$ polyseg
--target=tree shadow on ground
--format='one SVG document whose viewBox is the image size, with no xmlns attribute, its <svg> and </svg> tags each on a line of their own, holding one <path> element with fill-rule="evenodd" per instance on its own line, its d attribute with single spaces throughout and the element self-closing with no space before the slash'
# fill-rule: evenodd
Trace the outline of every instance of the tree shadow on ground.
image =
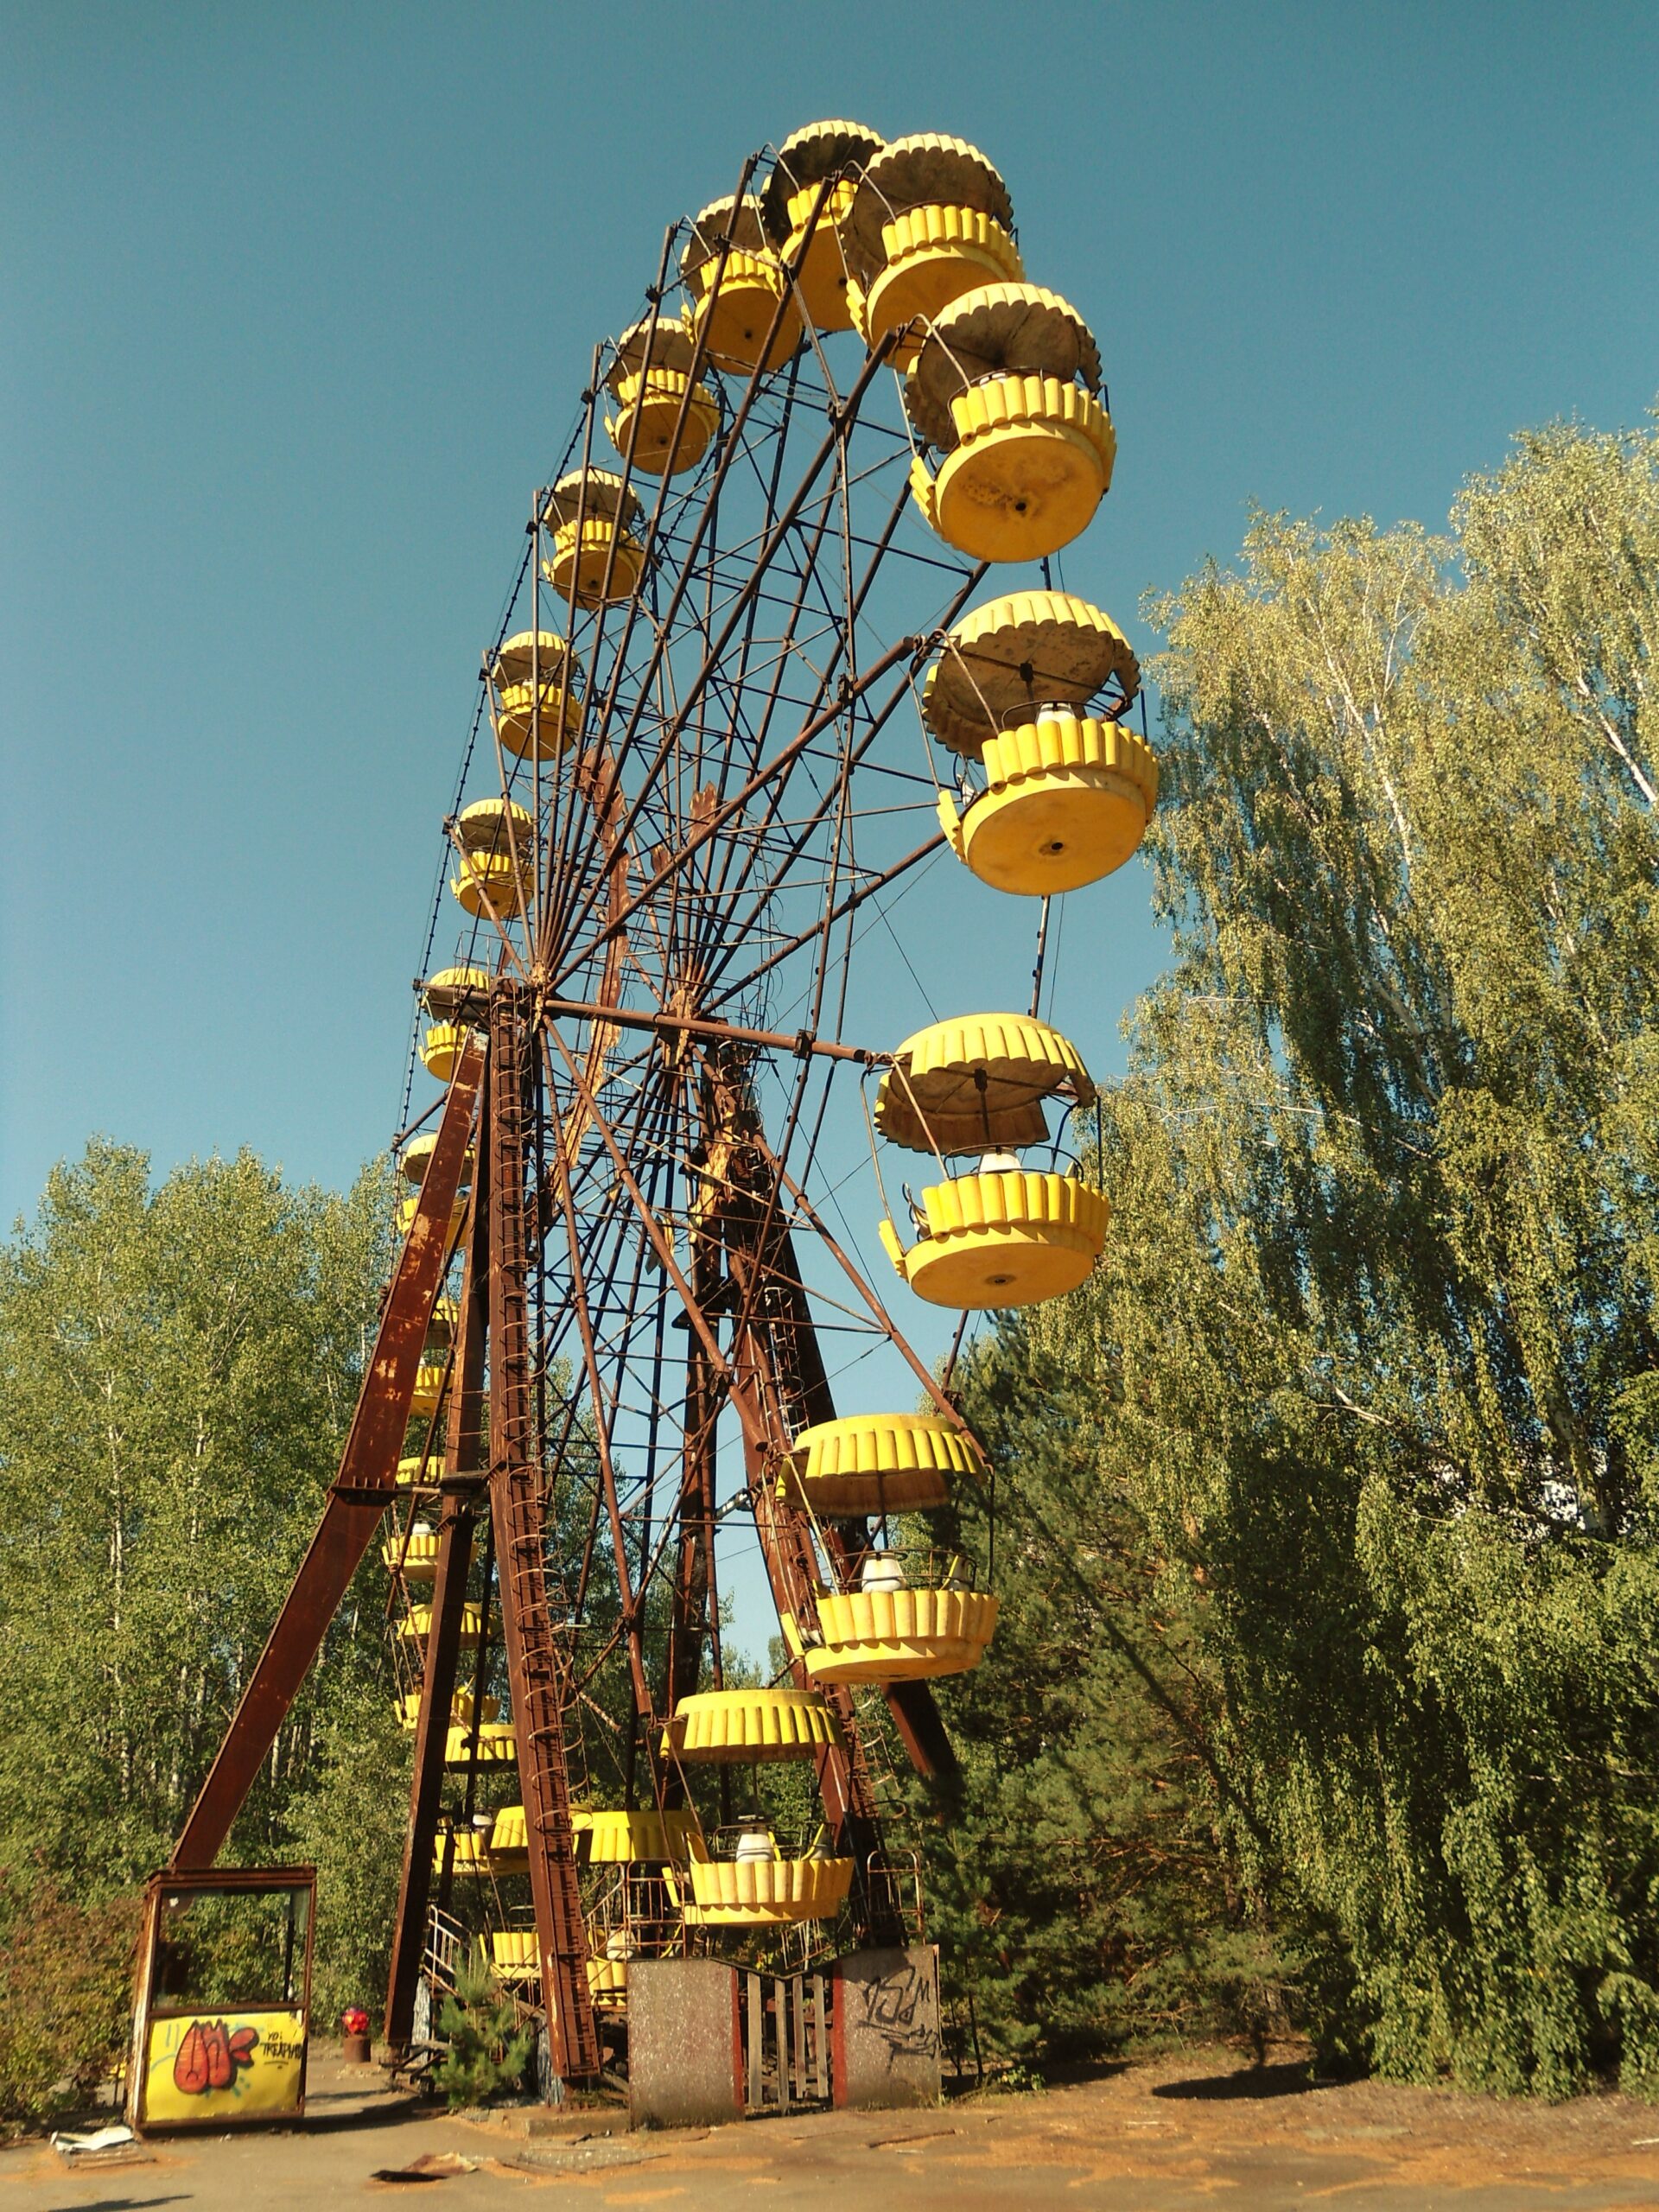
<svg viewBox="0 0 1659 2212">
<path fill-rule="evenodd" d="M 1306 2093 L 1318 2086 L 1312 2065 L 1306 2062 L 1263 2064 L 1225 2074 L 1161 2083 L 1152 2087 L 1151 2095 L 1163 2099 L 1203 2101 L 1262 2100 Z"/>
</svg>

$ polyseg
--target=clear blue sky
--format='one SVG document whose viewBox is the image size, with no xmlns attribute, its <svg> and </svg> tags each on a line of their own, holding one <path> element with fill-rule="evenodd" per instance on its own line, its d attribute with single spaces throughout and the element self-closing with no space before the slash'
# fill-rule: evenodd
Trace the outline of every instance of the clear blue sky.
<svg viewBox="0 0 1659 2212">
<path fill-rule="evenodd" d="M 7 750 L 0 1223 L 32 1206 L 48 1167 L 98 1129 L 150 1148 L 157 1165 L 247 1142 L 298 1176 L 343 1182 L 393 1127 L 435 841 L 532 486 L 561 446 L 594 340 L 632 315 L 670 219 L 729 188 L 744 152 L 823 114 L 970 137 L 1007 176 L 1033 271 L 1078 302 L 1100 334 L 1122 446 L 1118 485 L 1067 578 L 1128 621 L 1141 592 L 1237 545 L 1247 504 L 1441 520 L 1463 474 L 1498 461 L 1512 428 L 1567 413 L 1607 427 L 1638 420 L 1659 386 L 1659 12 L 1649 5 L 722 6 L 107 5 L 7 3 L 0 11 L 0 725 Z M 1119 1010 L 1160 959 L 1135 870 L 1103 887 L 1060 988 L 1065 1022 L 1109 1068 Z"/>
</svg>

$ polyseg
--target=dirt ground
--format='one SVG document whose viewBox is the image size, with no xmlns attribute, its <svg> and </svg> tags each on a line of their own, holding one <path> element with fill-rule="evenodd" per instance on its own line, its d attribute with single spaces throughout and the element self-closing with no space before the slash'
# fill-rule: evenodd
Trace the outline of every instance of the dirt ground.
<svg viewBox="0 0 1659 2212">
<path fill-rule="evenodd" d="M 1111 2212 L 1175 2212 L 1212 2204 L 1251 2212 L 1332 2201 L 1347 2212 L 1501 2212 L 1535 2206 L 1592 2212 L 1659 2206 L 1659 2107 L 1611 2095 L 1549 2107 L 1378 2084 L 1320 2085 L 1287 2058 L 1253 2070 L 1226 2051 L 1188 2052 L 1035 2094 L 967 2096 L 930 2111 L 791 2114 L 702 2133 L 605 2133 L 618 2116 L 516 2112 L 470 2118 L 435 2117 L 325 2050 L 315 2057 L 306 2123 L 294 2130 L 152 2141 L 96 2164 L 72 2164 L 40 2141 L 0 2150 L 0 2201 L 9 2212 L 295 2211 L 295 2207 L 421 2196 L 453 2212 L 494 2211 L 543 2190 L 574 2207 L 665 2207 L 671 2212 L 717 2212 L 751 2202 L 782 2212 L 852 2212 L 890 2202 L 901 2212 L 978 2212 L 1001 2207 L 1111 2208 Z"/>
</svg>

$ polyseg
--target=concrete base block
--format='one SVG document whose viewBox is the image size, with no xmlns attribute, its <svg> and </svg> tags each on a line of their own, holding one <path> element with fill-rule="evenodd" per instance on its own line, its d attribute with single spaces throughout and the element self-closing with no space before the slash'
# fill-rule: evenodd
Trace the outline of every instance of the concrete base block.
<svg viewBox="0 0 1659 2212">
<path fill-rule="evenodd" d="M 938 2104 L 942 2088 L 937 1948 L 923 1945 L 851 1954 L 836 1963 L 831 2040 L 832 2096 L 836 2107 L 881 2108 Z"/>
<path fill-rule="evenodd" d="M 632 1960 L 629 1965 L 627 2014 L 630 2119 L 634 2126 L 712 2126 L 742 2119 L 744 2108 L 738 1977 L 734 1968 L 714 1959 Z"/>
</svg>

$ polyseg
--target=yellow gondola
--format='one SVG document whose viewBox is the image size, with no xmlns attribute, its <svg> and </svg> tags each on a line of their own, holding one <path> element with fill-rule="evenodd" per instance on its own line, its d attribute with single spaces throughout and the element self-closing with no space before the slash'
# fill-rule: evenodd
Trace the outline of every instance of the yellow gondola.
<svg viewBox="0 0 1659 2212">
<path fill-rule="evenodd" d="M 410 1402 L 411 1418 L 425 1421 L 435 1414 L 441 1403 L 448 1370 L 448 1361 L 441 1352 L 436 1357 L 424 1351 L 417 1366 L 414 1388 Z"/>
<path fill-rule="evenodd" d="M 1001 890 L 1028 895 L 1052 894 L 1099 880 L 1128 860 L 1141 840 L 1157 797 L 1159 770 L 1149 746 L 1117 718 L 1139 690 L 1139 663 L 1122 632 L 1103 611 L 1070 594 L 1037 590 L 1007 594 L 971 612 L 946 633 L 943 652 L 925 681 L 921 713 L 931 732 L 954 753 L 981 764 L 987 781 L 962 813 L 948 791 L 938 798 L 940 821 L 954 849 L 981 880 Z M 1106 702 L 1104 715 L 1089 712 L 1096 701 Z"/>
<path fill-rule="evenodd" d="M 833 1918 L 849 1894 L 853 1859 L 810 1855 L 787 1859 L 772 1847 L 772 1856 L 749 1855 L 731 1859 L 712 1857 L 699 1835 L 685 1868 L 667 1868 L 665 1875 L 670 1897 L 691 1926 L 765 1927 Z"/>
<path fill-rule="evenodd" d="M 638 495 L 614 473 L 590 467 L 569 473 L 550 492 L 541 518 L 553 536 L 553 555 L 541 564 L 543 579 L 556 591 L 584 607 L 626 601 L 633 594 L 645 568 L 645 549 L 637 534 L 645 517 Z"/>
<path fill-rule="evenodd" d="M 857 170 L 883 147 L 880 136 L 861 124 L 842 119 L 814 123 L 790 135 L 779 148 L 761 201 L 766 232 L 783 262 L 793 265 L 800 256 L 795 282 L 801 302 L 813 325 L 823 332 L 842 331 L 853 327 L 846 259 L 838 230 L 850 214 L 858 183 Z"/>
<path fill-rule="evenodd" d="M 979 1664 L 994 1633 L 999 1603 L 995 1595 L 948 1584 L 938 1587 L 879 1586 L 817 1593 L 816 1639 L 807 1637 L 792 1615 L 782 1616 L 786 1643 L 815 1682 L 874 1683 L 938 1677 L 969 1671 Z"/>
<path fill-rule="evenodd" d="M 406 1236 L 416 1215 L 419 1202 L 418 1193 L 410 1193 L 397 1200 L 394 1211 L 395 1232 L 400 1236 Z M 447 1232 L 448 1240 L 452 1245 L 460 1234 L 466 1215 L 467 1198 L 462 1192 L 452 1204 Z"/>
<path fill-rule="evenodd" d="M 966 1311 L 1007 1309 L 1064 1295 L 1085 1282 L 1103 1249 L 1111 1210 L 1106 1198 L 1071 1173 L 1025 1172 L 1018 1167 L 962 1175 L 925 1188 L 921 1194 L 923 1235 L 906 1249 L 890 1219 L 879 1224 L 883 1244 L 898 1273 L 928 1302 Z"/>
<path fill-rule="evenodd" d="M 470 1034 L 484 1025 L 492 977 L 486 969 L 465 963 L 438 971 L 422 988 L 423 1001 L 432 1020 L 423 1037 L 419 1056 L 430 1074 L 447 1083 L 454 1075 Z"/>
<path fill-rule="evenodd" d="M 517 1764 L 517 1736 L 512 1723 L 480 1722 L 475 1747 L 471 1724 L 452 1726 L 446 1734 L 445 1761 L 448 1765 L 466 1766 L 472 1763 L 475 1753 L 478 1764 Z"/>
<path fill-rule="evenodd" d="M 396 1709 L 400 1726 L 412 1731 L 418 1723 L 422 1702 L 422 1692 L 416 1691 L 397 1698 Z M 450 1726 L 459 1727 L 469 1726 L 474 1707 L 474 1700 L 470 1693 L 458 1688 L 453 1694 L 450 1709 Z M 499 1701 L 495 1696 L 486 1695 L 478 1703 L 480 1722 L 494 1724 L 499 1713 Z"/>
<path fill-rule="evenodd" d="M 855 283 L 852 302 L 857 327 L 871 346 L 892 331 L 901 333 L 889 358 L 901 369 L 915 359 L 929 325 L 963 295 L 993 283 L 1020 281 L 1025 272 L 1012 233 L 1012 207 L 1006 184 L 980 150 L 961 139 L 922 132 L 891 142 L 868 162 L 841 231 L 842 245 Z"/>
<path fill-rule="evenodd" d="M 467 807 L 454 821 L 453 836 L 457 851 L 458 871 L 449 882 L 449 889 L 465 912 L 475 918 L 512 919 L 527 906 L 536 880 L 536 842 L 531 815 L 524 807 L 502 798 L 488 798 Z"/>
<path fill-rule="evenodd" d="M 564 640 L 555 632 L 526 631 L 506 639 L 488 663 L 495 708 L 493 726 L 503 749 L 518 757 L 546 760 L 556 757 L 580 725 L 581 699 L 569 687 L 569 658 Z"/>
<path fill-rule="evenodd" d="M 719 404 L 709 384 L 691 379 L 696 349 L 695 332 L 677 318 L 659 314 L 654 327 L 649 316 L 636 323 L 619 339 L 605 385 L 617 403 L 618 413 L 606 416 L 606 429 L 619 454 L 638 471 L 655 476 L 680 474 L 698 465 L 719 429 Z"/>
<path fill-rule="evenodd" d="M 436 1148 L 437 1138 L 435 1131 L 429 1130 L 414 1136 L 404 1147 L 398 1158 L 398 1168 L 403 1179 L 417 1187 L 422 1185 Z M 461 1180 L 461 1188 L 470 1185 L 475 1163 L 475 1149 L 469 1144 L 463 1156 Z"/>
<path fill-rule="evenodd" d="M 481 1877 L 495 1872 L 490 1862 L 486 1837 L 474 1829 L 457 1828 L 447 1838 L 442 1834 L 435 1837 L 433 1847 L 433 1872 L 442 1872 L 447 1841 L 450 1853 L 450 1872 L 456 1876 Z"/>
<path fill-rule="evenodd" d="M 399 1624 L 397 1633 L 406 1640 L 425 1643 L 429 1632 L 432 1615 L 431 1606 L 423 1604 L 410 1607 Z M 482 1614 L 479 1605 L 468 1603 L 464 1606 L 458 1644 L 461 1649 L 475 1649 L 482 1635 Z"/>
<path fill-rule="evenodd" d="M 944 455 L 936 478 L 919 454 L 912 466 L 912 492 L 931 527 L 948 543 L 975 558 L 997 562 L 1032 561 L 1058 552 L 1088 525 L 1109 486 L 1116 448 L 1109 416 L 1098 397 L 1101 364 L 1093 336 L 1075 309 L 1057 295 L 1034 286 L 1005 282 L 968 292 L 938 315 L 906 375 L 905 406 L 919 435 Z"/>
<path fill-rule="evenodd" d="M 791 358 L 804 338 L 803 317 L 779 259 L 767 240 L 760 200 L 749 194 L 740 203 L 730 194 L 705 207 L 693 221 L 680 261 L 681 277 L 691 296 L 693 328 L 702 338 L 709 355 L 721 368 L 744 372 L 775 370 Z"/>
<path fill-rule="evenodd" d="M 423 1523 L 416 1522 L 406 1534 L 390 1536 L 382 1546 L 382 1559 L 389 1572 L 401 1572 L 404 1580 L 411 1583 L 432 1581 L 435 1576 L 439 1546 L 438 1532 Z"/>
</svg>

